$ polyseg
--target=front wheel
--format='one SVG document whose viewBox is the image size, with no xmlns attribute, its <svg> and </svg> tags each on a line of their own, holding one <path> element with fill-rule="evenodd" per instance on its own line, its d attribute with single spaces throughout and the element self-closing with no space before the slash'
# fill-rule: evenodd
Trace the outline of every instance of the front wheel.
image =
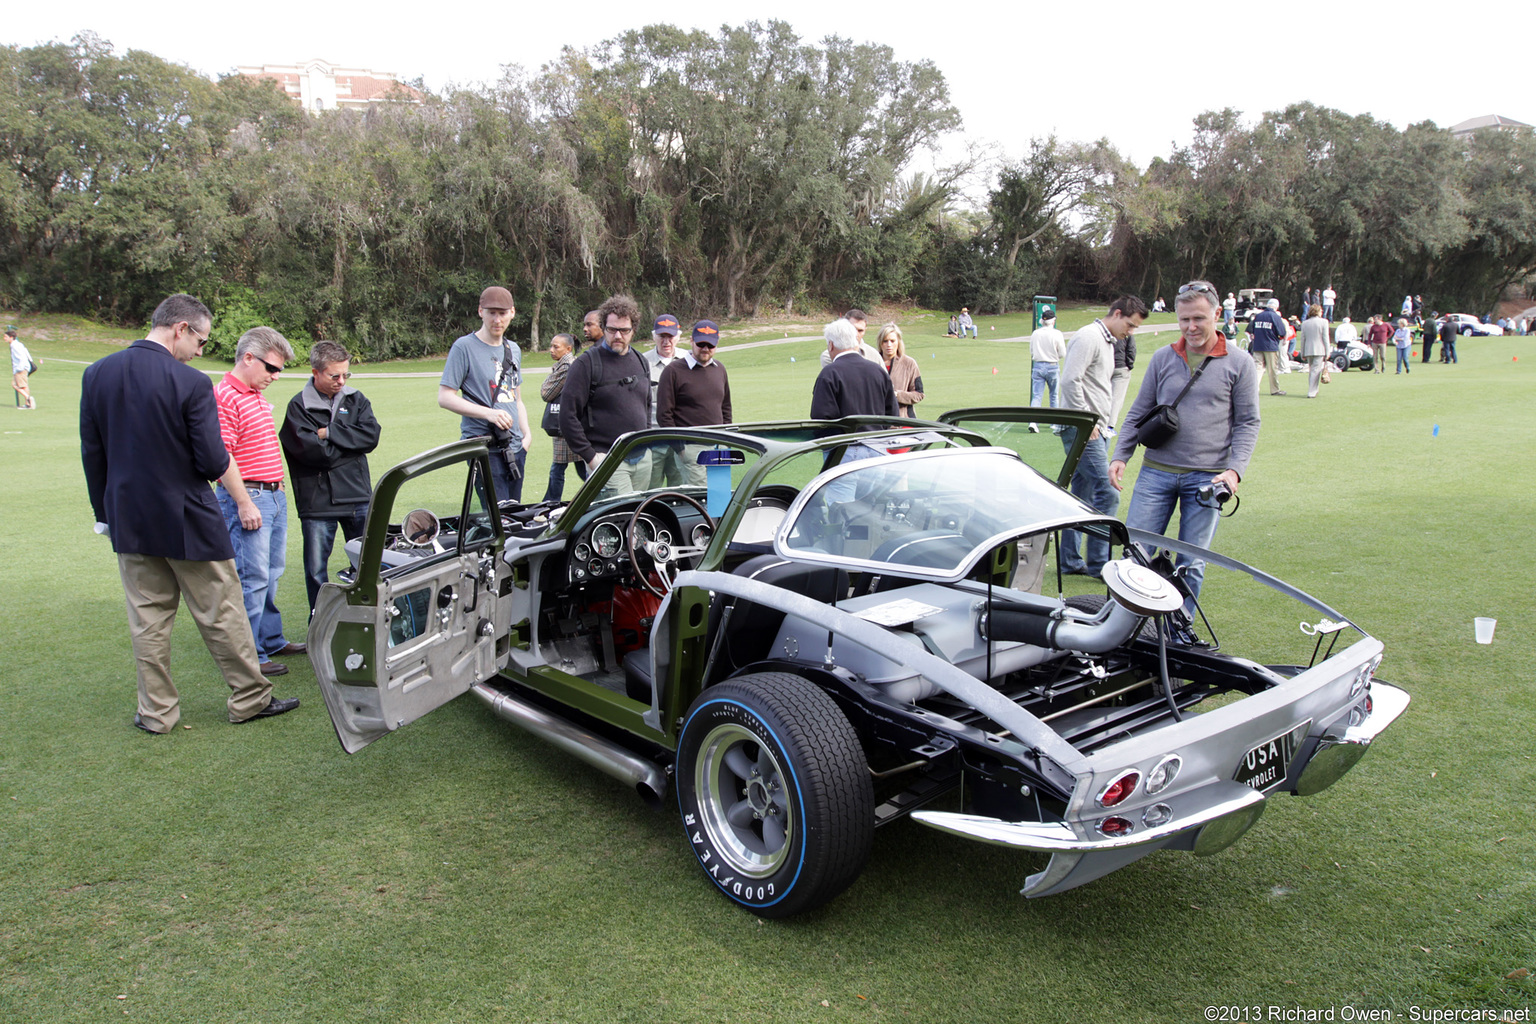
<svg viewBox="0 0 1536 1024">
<path fill-rule="evenodd" d="M 1333 356 L 1331 361 L 1335 369 L 1339 372 L 1345 372 L 1348 368 L 1348 360 L 1347 356 L 1341 354 Z"/>
<path fill-rule="evenodd" d="M 858 736 L 834 701 L 808 680 L 785 673 L 758 673 L 723 682 L 702 692 L 689 710 L 680 736 L 676 775 L 680 814 L 689 843 L 706 875 L 727 898 L 761 917 L 782 918 L 819 906 L 834 898 L 858 877 L 870 853 L 874 822 L 873 786 Z"/>
</svg>

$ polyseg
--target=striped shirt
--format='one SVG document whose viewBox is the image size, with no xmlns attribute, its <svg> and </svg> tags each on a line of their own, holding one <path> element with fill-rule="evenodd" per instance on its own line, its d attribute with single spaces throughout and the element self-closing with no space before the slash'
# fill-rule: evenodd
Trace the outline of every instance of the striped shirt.
<svg viewBox="0 0 1536 1024">
<path fill-rule="evenodd" d="M 273 416 L 273 406 L 262 397 L 260 392 L 251 388 L 231 373 L 227 373 L 214 390 L 224 445 L 238 466 L 242 479 L 274 483 L 283 481 L 283 466 L 280 446 Z"/>
</svg>

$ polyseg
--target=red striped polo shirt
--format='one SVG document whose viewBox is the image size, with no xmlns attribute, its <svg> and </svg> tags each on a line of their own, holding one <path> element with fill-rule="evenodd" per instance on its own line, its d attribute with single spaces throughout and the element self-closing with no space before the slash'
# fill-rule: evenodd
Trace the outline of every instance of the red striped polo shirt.
<svg viewBox="0 0 1536 1024">
<path fill-rule="evenodd" d="M 232 373 L 227 373 L 214 390 L 224 445 L 238 466 L 242 479 L 266 482 L 282 482 L 284 474 L 281 453 L 273 415 L 273 407 L 261 394 L 241 381 Z"/>
</svg>

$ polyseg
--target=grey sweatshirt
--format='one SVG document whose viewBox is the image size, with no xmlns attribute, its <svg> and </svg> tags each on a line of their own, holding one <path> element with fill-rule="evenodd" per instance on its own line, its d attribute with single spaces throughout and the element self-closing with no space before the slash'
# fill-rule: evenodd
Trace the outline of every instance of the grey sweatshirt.
<svg viewBox="0 0 1536 1024">
<path fill-rule="evenodd" d="M 1212 354 L 1218 352 L 1177 407 L 1181 430 L 1162 448 L 1148 448 L 1144 459 L 1167 469 L 1218 472 L 1231 469 L 1244 478 L 1259 435 L 1258 372 L 1255 362 L 1242 351 L 1228 348 L 1219 341 Z M 1172 345 L 1159 349 L 1150 360 L 1142 384 L 1118 435 L 1112 459 L 1128 463 L 1137 446 L 1140 421 L 1158 404 L 1171 404 L 1190 380 L 1191 372 L 1180 352 Z"/>
</svg>

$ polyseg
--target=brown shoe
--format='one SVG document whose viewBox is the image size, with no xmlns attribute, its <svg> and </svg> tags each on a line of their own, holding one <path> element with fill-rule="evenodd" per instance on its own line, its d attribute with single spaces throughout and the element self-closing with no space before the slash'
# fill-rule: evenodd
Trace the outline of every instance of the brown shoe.
<svg viewBox="0 0 1536 1024">
<path fill-rule="evenodd" d="M 267 661 L 260 664 L 259 668 L 262 675 L 267 676 L 280 676 L 288 673 L 289 669 L 287 665 L 271 661 Z"/>
<path fill-rule="evenodd" d="M 274 656 L 280 656 L 301 655 L 307 653 L 307 644 L 303 642 L 288 642 L 285 646 L 277 651 Z"/>
<path fill-rule="evenodd" d="M 239 724 L 263 718 L 274 717 L 285 713 L 298 707 L 300 703 L 299 698 L 279 698 L 273 697 L 267 706 L 248 718 L 232 724 Z"/>
</svg>

